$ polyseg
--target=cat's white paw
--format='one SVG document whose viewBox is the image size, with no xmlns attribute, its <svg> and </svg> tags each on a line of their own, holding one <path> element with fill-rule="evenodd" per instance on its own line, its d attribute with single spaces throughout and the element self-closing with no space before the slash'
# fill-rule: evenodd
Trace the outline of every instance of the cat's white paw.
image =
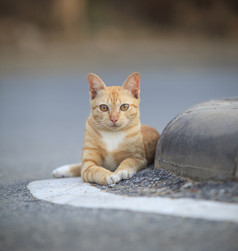
<svg viewBox="0 0 238 251">
<path fill-rule="evenodd" d="M 113 174 L 107 177 L 106 178 L 107 185 L 110 185 L 118 183 L 121 179 L 121 177 L 117 174 Z"/>
<path fill-rule="evenodd" d="M 132 177 L 135 173 L 134 171 L 122 170 L 120 172 L 119 170 L 117 174 L 120 176 L 121 179 L 128 179 Z"/>
<path fill-rule="evenodd" d="M 124 179 L 128 179 L 132 177 L 136 172 L 132 171 L 124 170 L 120 170 L 122 171 L 118 171 L 118 172 L 111 175 L 106 178 L 107 185 L 110 185 L 115 184 L 119 182 Z"/>
<path fill-rule="evenodd" d="M 73 177 L 72 173 L 70 171 L 70 165 L 65 165 L 60 167 L 59 167 L 53 170 L 52 175 L 53 177 L 57 178 L 72 177 Z"/>
</svg>

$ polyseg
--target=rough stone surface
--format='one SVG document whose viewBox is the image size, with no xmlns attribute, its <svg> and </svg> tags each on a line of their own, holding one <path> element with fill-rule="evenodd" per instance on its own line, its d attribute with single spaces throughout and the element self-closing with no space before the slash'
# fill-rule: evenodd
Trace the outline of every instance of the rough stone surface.
<svg viewBox="0 0 238 251">
<path fill-rule="evenodd" d="M 164 130 L 158 142 L 156 152 L 155 167 L 158 168 L 160 167 L 180 175 L 194 179 L 207 180 L 211 179 L 216 180 L 227 180 L 238 179 L 238 98 L 225 99 L 206 102 L 195 106 L 180 114 L 171 121 Z"/>
<path fill-rule="evenodd" d="M 155 169 L 151 166 L 137 173 L 130 179 L 121 181 L 120 183 L 108 186 L 103 186 L 95 184 L 93 185 L 99 188 L 108 192 L 122 195 L 133 196 L 156 196 L 176 198 L 189 198 L 209 200 L 223 201 L 228 202 L 238 203 L 238 182 L 232 181 L 210 181 L 204 182 L 192 181 L 191 179 L 178 176 L 166 170 L 160 169 Z"/>
</svg>

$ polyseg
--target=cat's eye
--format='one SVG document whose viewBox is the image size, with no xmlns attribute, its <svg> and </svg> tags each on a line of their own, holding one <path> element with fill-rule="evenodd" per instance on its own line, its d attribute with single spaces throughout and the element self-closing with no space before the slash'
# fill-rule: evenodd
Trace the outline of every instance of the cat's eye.
<svg viewBox="0 0 238 251">
<path fill-rule="evenodd" d="M 120 108 L 122 111 L 125 111 L 129 109 L 129 104 L 122 104 Z"/>
<path fill-rule="evenodd" d="M 108 109 L 109 109 L 107 105 L 103 104 L 99 106 L 100 110 L 104 112 L 108 111 Z"/>
</svg>

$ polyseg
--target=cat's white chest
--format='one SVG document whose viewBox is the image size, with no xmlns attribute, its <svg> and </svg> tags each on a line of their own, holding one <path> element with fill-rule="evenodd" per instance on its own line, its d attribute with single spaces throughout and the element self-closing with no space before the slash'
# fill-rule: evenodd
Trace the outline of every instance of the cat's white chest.
<svg viewBox="0 0 238 251">
<path fill-rule="evenodd" d="M 125 133 L 123 132 L 100 132 L 102 136 L 102 139 L 106 147 L 107 151 L 111 151 L 109 152 L 116 150 L 120 144 L 121 144 L 125 137 Z"/>
</svg>

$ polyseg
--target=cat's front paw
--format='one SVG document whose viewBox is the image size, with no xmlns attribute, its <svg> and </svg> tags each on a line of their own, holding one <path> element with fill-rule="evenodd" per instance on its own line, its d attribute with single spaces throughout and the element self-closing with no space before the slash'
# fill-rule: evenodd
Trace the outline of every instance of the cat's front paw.
<svg viewBox="0 0 238 251">
<path fill-rule="evenodd" d="M 72 173 L 70 171 L 70 165 L 65 165 L 60 167 L 59 167 L 53 170 L 52 175 L 55 178 L 62 178 L 69 177 L 73 177 Z"/>
<path fill-rule="evenodd" d="M 115 172 L 112 174 L 106 177 L 106 181 L 107 185 L 110 185 L 118 183 L 122 180 L 131 178 L 135 173 L 134 171 L 128 170 L 130 171 L 126 170 L 121 170 L 117 172 Z"/>
<path fill-rule="evenodd" d="M 132 177 L 135 173 L 134 171 L 130 170 L 119 170 L 117 173 L 121 179 L 121 180 L 124 179 L 128 179 Z"/>
<path fill-rule="evenodd" d="M 120 180 L 121 182 L 121 177 L 117 174 L 113 174 L 111 175 L 110 175 L 106 177 L 106 181 L 107 185 L 110 185 L 118 183 Z"/>
</svg>

